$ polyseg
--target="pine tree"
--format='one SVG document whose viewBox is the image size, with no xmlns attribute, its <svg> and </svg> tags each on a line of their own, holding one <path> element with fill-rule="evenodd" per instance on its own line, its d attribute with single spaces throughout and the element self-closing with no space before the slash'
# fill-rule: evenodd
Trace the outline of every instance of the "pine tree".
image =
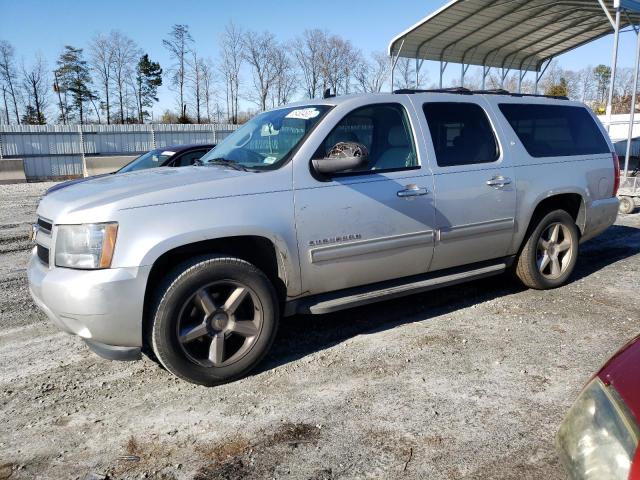
<svg viewBox="0 0 640 480">
<path fill-rule="evenodd" d="M 68 92 L 72 98 L 72 107 L 78 112 L 80 123 L 84 123 L 85 118 L 84 109 L 86 102 L 96 99 L 96 95 L 91 89 L 91 78 L 88 66 L 83 57 L 83 49 L 79 49 L 66 45 L 57 63 L 59 68 L 55 72 L 59 89 L 66 95 Z"/>
<path fill-rule="evenodd" d="M 147 107 L 151 107 L 153 103 L 158 101 L 157 94 L 158 87 L 162 85 L 162 69 L 159 63 L 150 60 L 148 54 L 144 54 L 140 59 L 137 65 L 136 72 L 136 90 L 138 109 L 138 121 L 143 124 L 145 118 L 150 117 L 150 113 L 143 108 Z"/>
<path fill-rule="evenodd" d="M 42 125 L 47 124 L 43 114 L 36 109 L 33 105 L 27 105 L 25 113 L 22 118 L 22 123 L 28 125 Z"/>
</svg>

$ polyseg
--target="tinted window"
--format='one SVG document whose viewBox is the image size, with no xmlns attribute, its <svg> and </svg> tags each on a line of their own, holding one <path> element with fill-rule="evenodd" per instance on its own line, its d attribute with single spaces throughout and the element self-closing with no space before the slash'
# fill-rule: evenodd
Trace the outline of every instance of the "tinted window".
<svg viewBox="0 0 640 480">
<path fill-rule="evenodd" d="M 470 103 L 444 102 L 436 102 L 423 104 L 423 110 L 426 117 L 435 151 L 437 164 L 442 167 L 486 163 L 497 161 L 499 155 L 499 151 L 495 136 L 486 114 L 480 106 Z"/>
<path fill-rule="evenodd" d="M 166 151 L 162 149 L 157 149 L 146 153 L 137 158 L 117 172 L 121 173 L 142 170 L 161 166 L 176 153 L 172 151 Z"/>
<path fill-rule="evenodd" d="M 366 166 L 356 171 L 361 172 L 413 168 L 418 166 L 414 140 L 406 113 L 402 106 L 395 104 L 377 104 L 356 109 L 343 118 L 327 137 L 314 158 L 323 158 L 334 145 L 341 142 L 355 142 L 363 144 L 369 150 L 369 161 Z"/>
<path fill-rule="evenodd" d="M 523 104 L 509 104 L 499 104 L 499 107 L 529 154 L 534 157 L 547 157 L 581 155 L 608 153 L 609 148 L 594 120 L 585 108 L 574 106 Z"/>
<path fill-rule="evenodd" d="M 197 150 L 188 152 L 180 156 L 180 158 L 173 163 L 173 167 L 180 167 L 189 166 L 193 165 L 195 161 L 200 159 L 208 150 Z"/>
</svg>

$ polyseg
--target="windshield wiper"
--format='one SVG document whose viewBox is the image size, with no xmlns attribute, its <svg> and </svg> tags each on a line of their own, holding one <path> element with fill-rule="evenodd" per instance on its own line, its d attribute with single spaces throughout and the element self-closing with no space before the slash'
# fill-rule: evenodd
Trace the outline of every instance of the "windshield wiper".
<svg viewBox="0 0 640 480">
<path fill-rule="evenodd" d="M 235 161 L 223 158 L 215 158 L 205 162 L 209 165 L 220 165 L 229 167 L 236 170 L 243 171 L 249 171 L 249 169 Z"/>
</svg>

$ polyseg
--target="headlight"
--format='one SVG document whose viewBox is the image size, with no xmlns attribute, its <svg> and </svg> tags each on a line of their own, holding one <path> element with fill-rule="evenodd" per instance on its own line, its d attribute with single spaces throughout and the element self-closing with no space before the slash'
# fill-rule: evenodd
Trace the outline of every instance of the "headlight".
<svg viewBox="0 0 640 480">
<path fill-rule="evenodd" d="M 557 439 L 560 456 L 572 479 L 627 479 L 640 435 L 637 425 L 628 409 L 612 387 L 606 387 L 597 377 L 586 387 L 570 410 L 560 428 Z"/>
<path fill-rule="evenodd" d="M 97 269 L 110 267 L 114 251 L 118 227 L 118 223 L 103 223 L 99 224 L 65 225 L 58 225 L 55 247 L 55 266 L 64 267 L 80 269 Z"/>
</svg>

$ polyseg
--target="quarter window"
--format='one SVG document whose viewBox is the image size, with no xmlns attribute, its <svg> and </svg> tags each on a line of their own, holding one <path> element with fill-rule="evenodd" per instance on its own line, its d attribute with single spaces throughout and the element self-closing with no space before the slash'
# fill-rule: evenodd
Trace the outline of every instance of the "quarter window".
<svg viewBox="0 0 640 480">
<path fill-rule="evenodd" d="M 430 131 L 438 166 L 443 167 L 488 163 L 496 161 L 499 157 L 499 148 L 493 130 L 485 112 L 481 107 L 473 103 L 451 102 L 433 102 L 423 104 L 423 109 Z"/>
<path fill-rule="evenodd" d="M 343 118 L 327 137 L 313 158 L 323 158 L 334 145 L 341 142 L 356 142 L 364 145 L 369 153 L 369 161 L 367 165 L 359 169 L 344 173 L 348 175 L 364 172 L 377 171 L 384 171 L 417 168 L 418 166 L 415 144 L 406 112 L 402 106 L 395 104 L 377 104 L 356 109 Z"/>
<path fill-rule="evenodd" d="M 554 105 L 505 103 L 498 106 L 527 151 L 533 157 L 549 157 L 600 154 L 609 153 L 609 148 L 602 134 L 591 115 L 583 107 Z"/>
</svg>

